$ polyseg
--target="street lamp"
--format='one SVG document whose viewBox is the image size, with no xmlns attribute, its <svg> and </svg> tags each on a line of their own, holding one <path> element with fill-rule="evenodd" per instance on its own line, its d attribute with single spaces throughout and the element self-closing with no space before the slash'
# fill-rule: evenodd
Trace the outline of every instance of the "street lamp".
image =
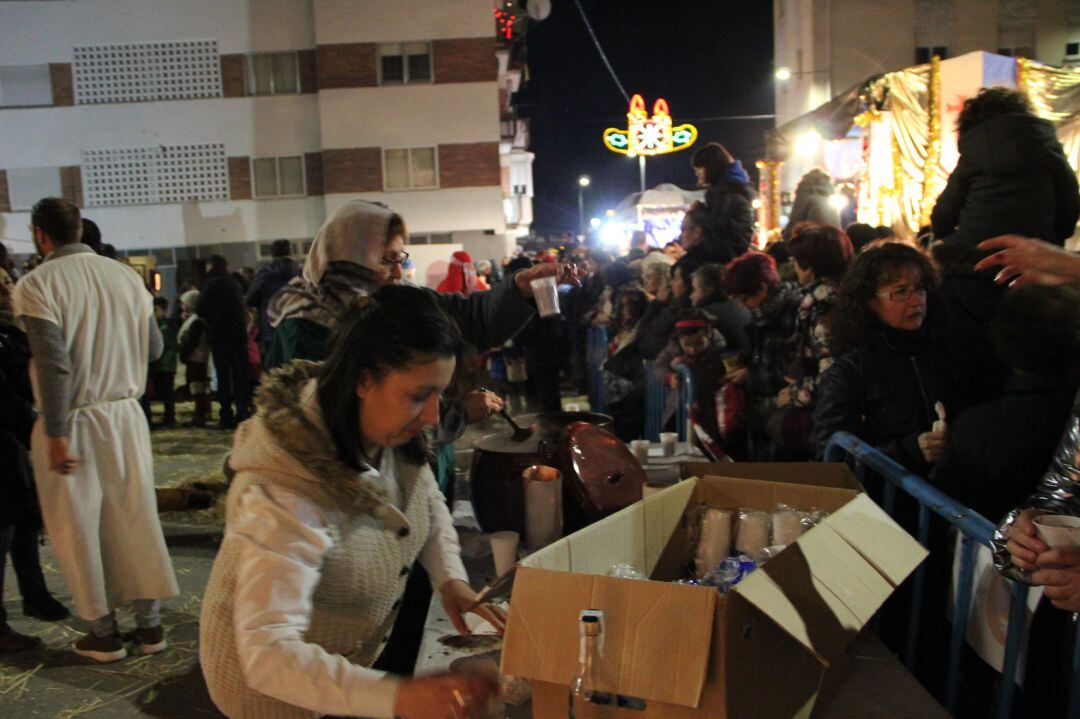
<svg viewBox="0 0 1080 719">
<path fill-rule="evenodd" d="M 781 81 L 785 81 L 791 78 L 792 74 L 790 68 L 786 67 L 780 67 L 775 71 L 774 75 L 776 79 Z"/>
<path fill-rule="evenodd" d="M 581 175 L 578 179 L 578 194 L 579 216 L 579 235 L 583 237 L 585 236 L 585 226 L 583 202 L 583 191 L 592 183 L 588 175 Z"/>
</svg>

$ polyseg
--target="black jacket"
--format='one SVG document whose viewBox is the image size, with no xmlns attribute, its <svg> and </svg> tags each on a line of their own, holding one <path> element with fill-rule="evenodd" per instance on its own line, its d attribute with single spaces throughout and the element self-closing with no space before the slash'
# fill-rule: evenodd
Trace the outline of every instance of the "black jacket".
<svg viewBox="0 0 1080 719">
<path fill-rule="evenodd" d="M 1073 233 L 1080 210 L 1077 176 L 1067 162 L 1053 125 L 1047 121 L 1025 114 L 1007 114 L 986 121 L 967 131 L 959 141 L 960 158 L 931 215 L 935 237 L 944 239 L 949 255 L 941 259 L 968 261 L 967 255 L 981 241 L 1001 234 L 1015 233 L 1044 240 L 1059 245 Z"/>
<path fill-rule="evenodd" d="M 748 250 L 752 238 L 754 222 L 754 215 L 752 207 L 753 192 L 748 185 L 734 182 L 720 182 L 708 187 L 705 196 L 705 203 L 710 219 L 710 227 L 706 228 L 704 243 L 709 262 L 725 264 Z"/>
<path fill-rule="evenodd" d="M 839 214 L 829 200 L 836 191 L 829 176 L 821 170 L 814 169 L 805 174 L 800 180 L 796 188 L 795 198 L 787 223 L 782 232 L 782 238 L 788 241 L 795 226 L 806 221 L 837 227 L 841 227 Z"/>
<path fill-rule="evenodd" d="M 735 351 L 742 355 L 748 355 L 752 349 L 750 337 L 747 332 L 747 327 L 752 321 L 751 313 L 742 303 L 719 294 L 708 298 L 698 307 L 713 318 L 712 323 L 725 339 L 726 345 L 726 351 Z"/>
<path fill-rule="evenodd" d="M 269 342 L 273 332 L 266 310 L 269 301 L 277 291 L 297 275 L 300 269 L 298 264 L 292 257 L 277 257 L 268 266 L 260 269 L 250 287 L 245 298 L 247 305 L 258 309 L 260 320 L 260 339 L 265 342 Z"/>
<path fill-rule="evenodd" d="M 1019 505 L 1034 491 L 1050 463 L 1070 415 L 1077 384 L 1067 378 L 1020 375 L 1007 379 L 1003 396 L 967 410 L 949 423 L 945 454 L 935 468 L 931 478 L 942 490 L 994 522 Z"/>
<path fill-rule="evenodd" d="M 0 414 L 0 527 L 37 517 L 38 513 L 28 455 L 31 431 L 36 418 L 28 370 L 31 355 L 26 335 L 13 324 L 0 318 L 0 396 L 4 397 Z"/>
<path fill-rule="evenodd" d="M 938 400 L 949 408 L 950 367 L 934 331 L 925 327 L 919 334 L 881 331 L 865 346 L 839 357 L 820 378 L 813 415 L 814 425 L 812 437 L 818 454 L 822 453 L 830 437 L 837 431 L 847 431 L 875 447 L 910 470 L 924 476 L 930 470 L 917 444 L 918 435 L 930 431 L 935 418 L 934 405 Z"/>
<path fill-rule="evenodd" d="M 245 326 L 245 316 L 246 308 L 240 287 L 230 276 L 211 276 L 204 283 L 199 296 L 196 312 L 205 324 L 208 342 L 212 346 L 236 344 L 247 344 L 247 332 Z"/>
</svg>

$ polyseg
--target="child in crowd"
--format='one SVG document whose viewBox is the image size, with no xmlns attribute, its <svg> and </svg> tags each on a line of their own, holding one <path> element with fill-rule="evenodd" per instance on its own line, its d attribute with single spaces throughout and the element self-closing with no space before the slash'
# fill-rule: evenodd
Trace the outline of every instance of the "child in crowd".
<svg viewBox="0 0 1080 719">
<path fill-rule="evenodd" d="M 204 426 L 210 418 L 211 408 L 209 389 L 209 367 L 210 349 L 206 336 L 204 323 L 195 312 L 199 297 L 199 290 L 190 290 L 181 296 L 183 322 L 178 333 L 179 358 L 185 364 L 188 389 L 194 402 L 195 410 L 190 426 Z"/>
<path fill-rule="evenodd" d="M 164 414 L 161 426 L 170 427 L 176 425 L 175 414 L 174 383 L 177 366 L 178 348 L 177 338 L 179 327 L 178 322 L 168 317 L 168 300 L 163 297 L 155 297 L 153 302 L 155 318 L 164 340 L 164 348 L 161 356 L 150 363 L 150 374 L 155 396 L 164 404 Z"/>
</svg>

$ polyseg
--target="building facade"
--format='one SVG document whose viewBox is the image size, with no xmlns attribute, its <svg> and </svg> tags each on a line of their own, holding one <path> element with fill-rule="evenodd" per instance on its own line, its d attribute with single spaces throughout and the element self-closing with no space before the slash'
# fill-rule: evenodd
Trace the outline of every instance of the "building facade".
<svg viewBox="0 0 1080 719">
<path fill-rule="evenodd" d="M 1003 55 L 1028 57 L 1050 65 L 1080 64 L 1080 0 L 890 0 L 886 2 L 867 2 L 863 0 L 774 0 L 775 68 L 786 68 L 791 72 L 789 79 L 775 81 L 776 125 L 781 125 L 809 111 L 870 76 L 927 62 L 935 54 L 944 59 L 979 50 Z"/>
<path fill-rule="evenodd" d="M 17 251 L 26 249 L 29 206 L 41 196 L 61 195 L 75 202 L 102 228 L 103 239 L 126 254 L 155 256 L 158 266 L 176 265 L 220 251 L 236 265 L 266 260 L 272 240 L 288 238 L 302 254 L 325 218 L 352 197 L 383 202 L 405 218 L 412 244 L 461 245 L 477 258 L 504 256 L 532 219 L 515 197 L 531 195 L 531 164 L 513 160 L 525 150 L 505 130 L 505 119 L 513 119 L 508 88 L 517 87 L 508 47 L 499 48 L 490 0 L 77 0 L 73 2 L 0 2 L 0 237 Z"/>
</svg>

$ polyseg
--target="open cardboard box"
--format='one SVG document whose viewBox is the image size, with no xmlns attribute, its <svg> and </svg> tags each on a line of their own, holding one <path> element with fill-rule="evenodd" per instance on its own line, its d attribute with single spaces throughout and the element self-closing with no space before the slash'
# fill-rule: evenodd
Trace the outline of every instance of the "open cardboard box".
<svg viewBox="0 0 1080 719">
<path fill-rule="evenodd" d="M 926 551 L 865 495 L 849 488 L 819 487 L 710 476 L 683 481 L 528 556 L 517 569 L 501 666 L 503 673 L 532 680 L 534 719 L 566 717 L 566 690 L 578 663 L 578 615 L 585 608 L 604 609 L 604 659 L 618 694 L 645 700 L 644 711 L 620 710 L 620 716 L 656 719 L 808 716 L 821 695 L 843 673 L 848 645 L 890 594 L 926 556 Z M 689 511 L 703 503 L 718 507 L 771 509 L 778 503 L 829 510 L 830 516 L 723 596 L 711 588 L 670 583 L 685 576 L 692 551 Z M 605 576 L 612 564 L 630 563 L 656 581 L 620 579 Z"/>
</svg>

